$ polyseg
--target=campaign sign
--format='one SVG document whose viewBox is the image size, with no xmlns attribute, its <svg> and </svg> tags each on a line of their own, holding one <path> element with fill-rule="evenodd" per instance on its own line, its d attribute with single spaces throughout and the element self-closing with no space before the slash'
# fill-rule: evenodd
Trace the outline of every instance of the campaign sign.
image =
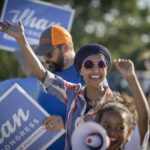
<svg viewBox="0 0 150 150">
<path fill-rule="evenodd" d="M 16 83 L 2 96 L 0 98 L 0 115 L 1 113 L 0 120 L 0 150 L 44 150 L 60 137 L 66 131 L 62 130 L 50 131 L 46 131 L 44 127 L 40 125 L 42 125 L 42 122 L 50 115 L 43 109 L 42 109 L 40 105 L 34 100 Z"/>
<path fill-rule="evenodd" d="M 35 44 L 35 45 L 39 43 L 40 36 L 42 31 L 49 26 L 54 25 L 58 25 L 63 27 L 70 31 L 74 15 L 74 11 L 73 9 L 69 9 L 52 4 L 47 2 L 43 2 L 38 0 L 5 0 L 3 8 L 1 17 L 1 21 L 7 20 L 11 22 L 12 24 L 17 25 L 18 25 L 18 21 L 21 20 L 25 29 L 25 34 L 29 43 L 31 44 Z M 11 37 L 6 34 L 1 32 L 0 35 L 0 48 L 5 50 L 12 51 L 19 48 L 19 46 L 15 40 Z"/>
</svg>

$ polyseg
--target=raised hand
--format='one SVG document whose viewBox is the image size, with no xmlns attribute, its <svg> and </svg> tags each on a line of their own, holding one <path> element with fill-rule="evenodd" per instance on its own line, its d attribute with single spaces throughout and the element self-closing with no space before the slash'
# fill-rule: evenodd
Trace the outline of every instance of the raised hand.
<svg viewBox="0 0 150 150">
<path fill-rule="evenodd" d="M 6 33 L 11 36 L 15 38 L 16 40 L 21 37 L 24 33 L 24 28 L 20 20 L 18 23 L 18 26 L 16 26 L 10 23 L 9 21 L 5 20 L 4 22 L 0 22 L 0 28 L 1 26 L 0 31 Z"/>
<path fill-rule="evenodd" d="M 132 61 L 128 59 L 115 59 L 114 62 L 114 64 L 116 68 L 126 79 L 132 76 L 133 75 L 135 75 L 135 72 L 134 65 Z"/>
</svg>

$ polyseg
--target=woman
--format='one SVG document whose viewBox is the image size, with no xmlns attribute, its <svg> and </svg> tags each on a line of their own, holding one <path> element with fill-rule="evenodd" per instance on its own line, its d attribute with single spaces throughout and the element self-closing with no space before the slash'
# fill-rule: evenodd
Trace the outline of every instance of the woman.
<svg viewBox="0 0 150 150">
<path fill-rule="evenodd" d="M 80 124 L 87 121 L 94 120 L 95 114 L 100 107 L 102 103 L 104 103 L 111 94 L 111 89 L 110 91 L 109 87 L 103 85 L 103 82 L 106 76 L 106 75 L 111 63 L 111 59 L 109 51 L 104 47 L 100 45 L 92 44 L 83 47 L 79 50 L 75 57 L 74 63 L 75 67 L 78 72 L 83 78 L 85 82 L 85 86 L 84 87 L 80 84 L 73 84 L 65 81 L 61 78 L 49 72 L 47 72 L 47 76 L 45 81 L 44 82 L 45 85 L 47 89 L 47 92 L 53 95 L 57 96 L 58 99 L 66 103 L 67 105 L 67 112 L 66 131 L 67 129 L 66 138 L 66 147 L 71 150 L 71 138 L 73 130 Z"/>
<path fill-rule="evenodd" d="M 87 121 L 94 120 L 95 114 L 99 109 L 100 107 L 107 99 L 112 93 L 109 87 L 103 85 L 103 82 L 107 74 L 108 69 L 110 68 L 111 62 L 111 56 L 107 48 L 101 45 L 93 44 L 87 45 L 81 48 L 77 53 L 75 57 L 74 64 L 77 71 L 83 78 L 85 80 L 85 84 L 84 88 L 81 84 L 76 84 L 70 83 L 64 80 L 58 76 L 44 69 L 44 68 L 32 50 L 26 39 L 23 26 L 19 20 L 18 27 L 13 25 L 9 22 L 5 20 L 5 23 L 1 22 L 0 23 L 1 28 L 0 31 L 4 32 L 11 36 L 15 38 L 19 45 L 35 76 L 43 83 L 46 88 L 47 92 L 58 97 L 59 99 L 67 104 L 67 112 L 66 131 L 67 129 L 66 136 L 66 149 L 71 150 L 71 136 L 73 131 L 75 127 L 82 123 Z M 141 97 L 141 93 L 137 87 L 136 92 L 138 98 Z M 122 70 L 126 72 L 127 71 L 124 67 Z M 131 85 L 134 86 L 135 82 Z M 120 64 L 118 63 L 118 69 Z M 141 114 L 148 113 L 145 112 Z M 50 127 L 53 129 L 53 126 Z M 145 107 L 145 105 L 142 106 Z"/>
<path fill-rule="evenodd" d="M 75 58 L 74 63 L 76 69 L 78 73 L 82 76 L 85 81 L 86 86 L 82 88 L 81 84 L 75 84 L 69 83 L 52 73 L 44 69 L 44 68 L 32 50 L 25 37 L 23 25 L 18 21 L 19 27 L 13 25 L 9 22 L 5 20 L 5 23 L 1 22 L 0 21 L 1 31 L 6 33 L 15 38 L 19 45 L 34 74 L 40 81 L 44 83 L 48 93 L 55 96 L 67 104 L 67 112 L 66 131 L 67 129 L 66 138 L 66 145 L 67 149 L 71 149 L 70 139 L 71 139 L 72 132 L 77 125 L 81 123 L 86 121 L 93 120 L 95 112 L 99 109 L 100 105 L 104 102 L 109 95 L 111 95 L 111 91 L 108 87 L 103 85 L 103 82 L 106 76 L 108 70 L 111 64 L 111 56 L 108 50 L 103 46 L 95 44 L 88 45 L 81 48 L 78 52 Z"/>
</svg>

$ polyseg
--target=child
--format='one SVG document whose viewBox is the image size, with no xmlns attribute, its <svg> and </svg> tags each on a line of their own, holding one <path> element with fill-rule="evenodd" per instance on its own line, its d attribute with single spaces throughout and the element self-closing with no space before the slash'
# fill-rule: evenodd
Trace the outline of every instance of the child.
<svg viewBox="0 0 150 150">
<path fill-rule="evenodd" d="M 86 150 L 90 150 L 94 149 L 99 150 L 122 150 L 126 147 L 125 146 L 130 138 L 131 134 L 134 130 L 137 119 L 137 115 L 135 107 L 132 100 L 130 103 L 130 99 L 125 97 L 121 97 L 117 92 L 113 92 L 113 96 L 109 97 L 108 101 L 103 104 L 100 109 L 96 114 L 96 115 L 95 119 L 96 123 L 92 122 L 85 123 L 81 125 L 78 126 L 74 131 L 72 137 L 72 144 L 73 150 L 82 150 L 82 149 Z M 107 135 L 105 132 L 101 126 L 105 127 L 103 128 L 107 131 Z M 109 137 L 109 143 L 107 137 Z"/>
<path fill-rule="evenodd" d="M 110 97 L 109 101 L 108 101 L 102 105 L 100 110 L 98 111 L 96 116 L 95 121 L 103 126 L 107 132 L 108 135 L 110 139 L 110 145 L 108 149 L 106 150 L 124 150 L 126 147 L 126 145 L 130 139 L 132 133 L 135 127 L 137 119 L 136 111 L 134 105 L 131 103 L 127 102 L 127 99 L 125 98 L 120 98 L 120 101 L 118 101 L 119 99 L 117 95 L 115 94 L 111 97 Z M 112 100 L 113 98 L 113 102 Z"/>
</svg>

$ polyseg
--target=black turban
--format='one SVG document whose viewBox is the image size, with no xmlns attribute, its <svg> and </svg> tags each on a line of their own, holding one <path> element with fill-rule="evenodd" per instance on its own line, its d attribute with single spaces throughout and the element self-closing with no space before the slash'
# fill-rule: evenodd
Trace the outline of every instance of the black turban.
<svg viewBox="0 0 150 150">
<path fill-rule="evenodd" d="M 84 46 L 80 48 L 76 54 L 75 58 L 74 59 L 74 65 L 77 72 L 79 73 L 79 71 L 81 67 L 82 63 L 88 56 L 97 54 L 98 55 L 104 54 L 103 55 L 105 58 L 108 69 L 110 68 L 111 64 L 111 55 L 108 49 L 105 47 L 101 45 L 95 44 L 90 44 L 85 46 Z"/>
</svg>

